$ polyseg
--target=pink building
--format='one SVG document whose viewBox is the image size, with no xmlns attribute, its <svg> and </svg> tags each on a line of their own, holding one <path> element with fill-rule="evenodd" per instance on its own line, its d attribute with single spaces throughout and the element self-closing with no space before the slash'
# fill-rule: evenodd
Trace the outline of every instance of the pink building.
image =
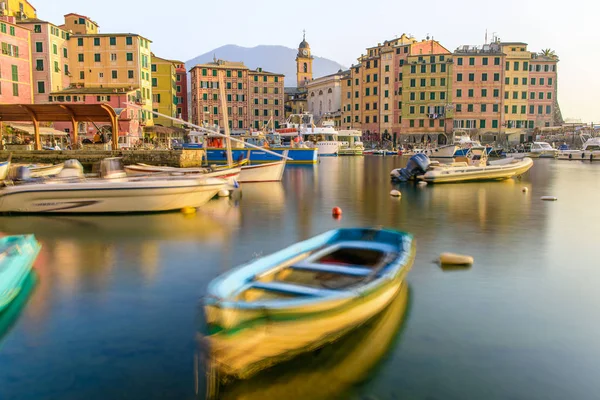
<svg viewBox="0 0 600 400">
<path fill-rule="evenodd" d="M 2 49 L 0 56 L 0 103 L 5 104 L 31 104 L 33 101 L 31 69 L 30 36 L 30 31 L 20 26 L 16 25 L 14 17 L 0 17 L 0 41 Z"/>
<path fill-rule="evenodd" d="M 118 117 L 120 143 L 131 142 L 142 138 L 142 127 L 140 123 L 140 110 L 131 107 L 128 103 L 135 103 L 138 88 L 88 88 L 74 87 L 72 88 L 50 93 L 49 100 L 53 103 L 90 104 L 107 104 L 114 108 Z M 97 129 L 96 125 L 91 122 L 80 122 L 78 129 L 78 134 L 81 140 L 85 137 L 91 140 Z M 55 122 L 55 129 L 67 132 L 71 132 L 72 127 L 70 123 L 60 122 Z"/>
<path fill-rule="evenodd" d="M 527 116 L 529 128 L 537 128 L 553 126 L 554 117 L 556 110 L 557 80 L 557 59 L 539 54 L 532 54 L 532 58 L 529 65 L 529 75 L 528 114 Z"/>
<path fill-rule="evenodd" d="M 175 65 L 177 77 L 176 78 L 176 95 L 177 99 L 176 112 L 177 117 L 185 121 L 189 121 L 188 118 L 188 93 L 187 76 L 187 72 L 185 63 L 176 61 Z"/>
<path fill-rule="evenodd" d="M 37 19 L 27 19 L 18 22 L 19 26 L 30 30 L 31 34 L 31 42 L 30 42 L 32 61 L 32 71 L 34 98 L 34 103 L 38 104 L 49 103 L 49 92 L 61 90 L 70 86 L 70 77 L 68 51 L 68 45 L 69 33 L 63 30 L 51 23 Z"/>
</svg>

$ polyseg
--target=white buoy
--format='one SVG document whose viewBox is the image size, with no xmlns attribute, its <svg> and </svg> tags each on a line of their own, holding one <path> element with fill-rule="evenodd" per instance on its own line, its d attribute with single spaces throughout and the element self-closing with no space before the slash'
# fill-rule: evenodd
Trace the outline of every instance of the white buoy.
<svg viewBox="0 0 600 400">
<path fill-rule="evenodd" d="M 528 192 L 528 188 L 527 187 L 523 187 L 522 190 L 523 193 L 527 193 Z"/>
<path fill-rule="evenodd" d="M 230 193 L 229 190 L 225 189 L 221 189 L 218 193 L 218 196 L 221 197 L 229 197 Z"/>
<path fill-rule="evenodd" d="M 542 195 L 541 200 L 546 201 L 556 201 L 558 200 L 557 197 L 553 196 L 543 196 Z"/>
<path fill-rule="evenodd" d="M 461 255 L 452 253 L 442 253 L 440 256 L 440 264 L 445 265 L 471 265 L 474 261 L 473 257 L 465 255 Z"/>
<path fill-rule="evenodd" d="M 401 192 L 397 190 L 392 190 L 390 193 L 391 196 L 396 197 L 401 197 Z"/>
<path fill-rule="evenodd" d="M 417 185 L 420 186 L 426 186 L 428 183 L 425 181 L 419 181 Z"/>
</svg>

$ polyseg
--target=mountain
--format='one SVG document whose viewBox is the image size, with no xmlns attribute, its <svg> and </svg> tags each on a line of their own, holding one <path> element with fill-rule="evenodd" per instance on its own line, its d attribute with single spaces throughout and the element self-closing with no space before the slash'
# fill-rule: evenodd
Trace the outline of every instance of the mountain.
<svg viewBox="0 0 600 400">
<path fill-rule="evenodd" d="M 296 64 L 295 59 L 297 54 L 297 50 L 282 46 L 272 45 L 260 45 L 252 48 L 248 48 L 235 45 L 225 45 L 187 61 L 186 66 L 189 71 L 194 65 L 210 62 L 215 58 L 230 61 L 241 61 L 252 70 L 261 67 L 266 71 L 277 73 L 281 73 L 285 75 L 285 87 L 295 86 L 296 82 Z M 313 69 L 313 76 L 315 78 L 334 73 L 341 69 L 346 69 L 345 67 L 334 61 L 325 58 L 314 56 Z"/>
</svg>

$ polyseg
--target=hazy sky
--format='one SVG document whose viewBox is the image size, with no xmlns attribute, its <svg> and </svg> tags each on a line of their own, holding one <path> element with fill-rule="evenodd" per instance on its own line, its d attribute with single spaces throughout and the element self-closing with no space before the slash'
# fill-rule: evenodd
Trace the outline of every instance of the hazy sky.
<svg viewBox="0 0 600 400">
<path fill-rule="evenodd" d="M 504 41 L 521 41 L 529 44 L 529 50 L 539 51 L 543 48 L 553 48 L 560 58 L 558 81 L 559 87 L 558 98 L 564 118 L 579 118 L 600 123 L 600 63 L 598 17 L 599 5 L 594 1 L 573 0 L 566 2 L 554 0 L 510 0 L 493 2 L 473 0 L 410 2 L 396 0 L 344 1 L 307 0 L 296 2 L 268 0 L 178 0 L 170 1 L 148 0 L 29 0 L 37 8 L 39 17 L 61 25 L 65 13 L 74 12 L 86 15 L 98 22 L 101 32 L 134 32 L 153 40 L 152 49 L 158 56 L 185 61 L 225 44 L 235 44 L 248 47 L 264 44 L 275 44 L 296 48 L 302 39 L 302 30 L 306 29 L 313 54 L 332 59 L 348 67 L 370 46 L 404 33 L 411 33 L 419 40 L 429 34 L 452 52 L 461 44 L 483 45 L 486 28 L 490 39 L 494 31 Z"/>
</svg>

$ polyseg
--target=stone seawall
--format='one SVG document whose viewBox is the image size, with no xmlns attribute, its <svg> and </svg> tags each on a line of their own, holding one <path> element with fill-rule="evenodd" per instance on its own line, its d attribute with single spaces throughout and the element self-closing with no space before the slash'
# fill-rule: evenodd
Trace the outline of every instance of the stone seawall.
<svg viewBox="0 0 600 400">
<path fill-rule="evenodd" d="M 0 151 L 0 161 L 5 161 L 12 153 L 12 162 L 16 163 L 37 164 L 54 164 L 61 163 L 70 159 L 77 159 L 85 166 L 89 166 L 105 158 L 114 157 L 122 157 L 125 165 L 140 163 L 152 165 L 178 167 L 184 168 L 201 166 L 205 158 L 205 152 L 202 150 L 147 150 L 115 151 L 93 150 L 55 151 L 6 151 Z"/>
</svg>

